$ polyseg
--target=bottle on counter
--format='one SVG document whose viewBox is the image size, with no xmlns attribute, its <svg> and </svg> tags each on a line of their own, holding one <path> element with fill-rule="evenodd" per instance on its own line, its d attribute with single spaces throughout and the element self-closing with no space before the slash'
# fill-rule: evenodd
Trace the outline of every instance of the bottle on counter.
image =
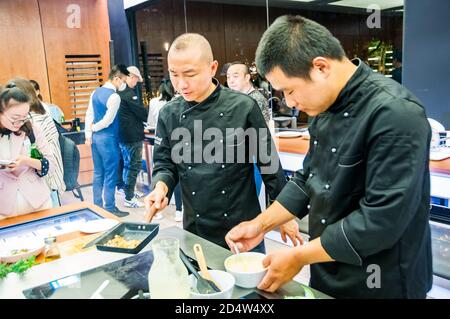
<svg viewBox="0 0 450 319">
<path fill-rule="evenodd" d="M 38 159 L 39 160 L 43 158 L 43 156 L 39 150 L 38 149 L 36 143 L 32 143 L 31 145 L 30 152 L 30 157 L 34 159 Z"/>
<path fill-rule="evenodd" d="M 56 242 L 56 237 L 48 237 L 44 239 L 45 245 L 44 262 L 49 262 L 60 258 L 60 251 Z"/>
<path fill-rule="evenodd" d="M 154 259 L 149 272 L 148 277 L 150 297 L 152 299 L 188 299 L 190 295 L 190 287 L 187 270 L 180 258 L 179 253 L 179 240 L 176 238 L 162 238 L 152 242 L 152 247 Z"/>
</svg>

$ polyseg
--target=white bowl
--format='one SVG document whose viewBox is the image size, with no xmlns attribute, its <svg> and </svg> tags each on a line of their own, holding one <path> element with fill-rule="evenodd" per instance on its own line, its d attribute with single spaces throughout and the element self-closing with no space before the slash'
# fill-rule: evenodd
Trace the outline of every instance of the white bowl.
<svg viewBox="0 0 450 319">
<path fill-rule="evenodd" d="M 267 268 L 263 268 L 262 261 L 266 256 L 265 254 L 254 252 L 245 252 L 239 254 L 233 255 L 229 257 L 225 260 L 224 264 L 226 271 L 234 276 L 236 280 L 236 285 L 245 288 L 253 288 L 257 287 L 267 272 Z"/>
<path fill-rule="evenodd" d="M 209 272 L 217 284 L 218 284 L 222 291 L 214 293 L 208 294 L 203 294 L 193 291 L 192 289 L 196 289 L 197 279 L 192 273 L 189 277 L 190 287 L 193 287 L 190 292 L 190 299 L 230 299 L 232 295 L 235 283 L 235 278 L 230 274 L 224 271 L 216 270 L 209 270 Z M 198 273 L 201 275 L 201 272 Z"/>
<path fill-rule="evenodd" d="M 14 263 L 22 259 L 26 259 L 32 256 L 36 256 L 43 252 L 45 245 L 43 240 L 39 238 L 33 239 L 23 239 L 19 240 L 0 246 L 0 262 L 7 263 Z"/>
</svg>

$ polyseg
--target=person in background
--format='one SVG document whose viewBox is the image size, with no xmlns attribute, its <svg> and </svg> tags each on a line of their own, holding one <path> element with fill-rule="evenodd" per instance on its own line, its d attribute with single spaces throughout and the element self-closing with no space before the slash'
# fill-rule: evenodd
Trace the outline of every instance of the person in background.
<svg viewBox="0 0 450 319">
<path fill-rule="evenodd" d="M 256 75 L 254 79 L 253 80 L 253 84 L 269 101 L 270 103 L 270 98 L 272 97 L 270 84 L 268 83 L 266 79 L 265 79 L 258 73 L 256 73 Z"/>
<path fill-rule="evenodd" d="M 149 109 L 149 113 L 147 121 L 151 129 L 156 129 L 156 125 L 158 121 L 159 112 L 162 108 L 167 102 L 171 101 L 175 94 L 172 84 L 169 79 L 162 79 L 158 91 L 159 95 L 150 100 Z M 176 210 L 174 218 L 176 222 L 181 222 L 183 218 L 182 201 L 181 189 L 179 183 L 178 183 L 174 190 L 174 194 L 176 206 Z M 163 218 L 162 213 L 157 213 L 153 219 L 158 220 Z"/>
<path fill-rule="evenodd" d="M 36 95 L 40 102 L 44 108 L 58 124 L 61 124 L 64 120 L 64 114 L 60 107 L 54 104 L 44 102 L 43 99 L 42 95 L 40 93 L 40 86 L 38 82 L 34 80 L 29 80 L 31 83 L 36 93 Z"/>
<path fill-rule="evenodd" d="M 52 207 L 50 191 L 43 177 L 53 170 L 55 162 L 49 146 L 39 126 L 30 121 L 30 97 L 20 89 L 11 84 L 0 91 L 0 159 L 10 161 L 10 165 L 0 165 L 0 219 L 26 214 Z M 35 142 L 37 149 L 41 155 L 39 159 L 31 157 L 31 141 Z"/>
<path fill-rule="evenodd" d="M 47 174 L 44 178 L 51 191 L 53 207 L 60 206 L 59 196 L 65 192 L 66 186 L 64 180 L 64 170 L 59 139 L 58 131 L 52 117 L 46 110 L 42 102 L 38 98 L 31 82 L 26 79 L 17 78 L 8 82 L 8 85 L 13 85 L 19 88 L 29 96 L 30 100 L 30 114 L 34 125 L 39 126 L 47 143 L 53 158 L 54 158 L 54 166 L 51 172 Z"/>
<path fill-rule="evenodd" d="M 313 117 L 309 127 L 311 138 L 308 152 L 303 162 L 303 166 L 286 185 L 269 208 L 254 219 L 237 225 L 225 237 L 230 248 L 237 244 L 239 251 L 249 250 L 260 242 L 266 232 L 292 218 L 309 216 L 309 242 L 302 246 L 279 250 L 268 255 L 262 262 L 268 271 L 257 288 L 271 292 L 275 291 L 299 273 L 305 265 L 310 265 L 310 286 L 335 298 L 425 298 L 432 286 L 433 274 L 431 240 L 429 220 L 430 199 L 429 149 L 431 133 L 424 108 L 419 100 L 401 85 L 375 72 L 359 59 L 349 60 L 339 41 L 322 25 L 300 16 L 283 16 L 276 19 L 263 35 L 256 51 L 256 64 L 259 72 L 265 76 L 275 90 L 283 92 L 288 106 L 302 111 Z"/>
<path fill-rule="evenodd" d="M 392 72 L 392 79 L 396 81 L 401 84 L 402 84 L 402 52 L 397 50 L 395 50 L 393 54 L 393 63 L 394 69 Z"/>
<path fill-rule="evenodd" d="M 258 104 L 267 124 L 271 118 L 270 111 L 268 101 L 262 93 L 254 87 L 251 79 L 251 75 L 248 66 L 241 62 L 237 61 L 229 64 L 227 71 L 227 82 L 228 86 L 232 89 L 248 95 L 255 99 Z"/>
<path fill-rule="evenodd" d="M 120 147 L 124 165 L 123 173 L 124 189 L 125 194 L 124 203 L 124 207 L 137 208 L 141 208 L 145 205 L 137 199 L 140 197 L 135 191 L 137 177 L 142 165 L 142 153 L 144 137 L 144 123 L 147 119 L 148 115 L 148 110 L 144 107 L 136 94 L 135 88 L 138 82 L 144 82 L 138 68 L 134 66 L 127 67 L 129 74 L 126 79 L 127 88 L 119 93 L 121 100 L 121 105 L 118 112 L 119 122 L 119 135 Z"/>
<path fill-rule="evenodd" d="M 116 207 L 115 200 L 115 191 L 117 180 L 118 161 L 120 152 L 119 143 L 119 123 L 117 114 L 121 103 L 121 99 L 117 92 L 126 89 L 126 80 L 129 73 L 125 65 L 119 64 L 112 67 L 108 77 L 108 81 L 102 86 L 96 89 L 92 94 L 90 98 L 85 120 L 85 130 L 86 144 L 91 145 L 94 165 L 93 190 L 93 194 L 94 204 L 107 210 L 119 217 L 124 217 L 130 214 L 120 210 Z"/>
<path fill-rule="evenodd" d="M 181 96 L 174 98 L 161 109 L 158 117 L 153 158 L 152 191 L 145 199 L 147 210 L 146 220 L 151 221 L 155 213 L 167 206 L 170 197 L 176 186 L 180 182 L 183 201 L 183 228 L 223 247 L 227 247 L 224 237 L 229 230 L 240 222 L 256 216 L 261 212 L 254 177 L 255 161 L 259 170 L 266 170 L 261 175 L 268 193 L 273 200 L 285 185 L 286 181 L 272 138 L 256 101 L 248 96 L 222 86 L 214 77 L 218 67 L 218 61 L 214 60 L 211 47 L 208 41 L 200 34 L 187 33 L 176 38 L 169 49 L 168 62 L 171 81 L 175 89 Z M 210 143 L 195 138 L 200 134 L 200 139 L 206 130 L 215 131 L 222 139 L 216 138 L 213 158 L 207 153 Z M 301 241 L 297 222 L 289 223 L 288 235 L 294 244 Z M 266 149 L 266 160 L 254 147 Z M 246 130 L 255 134 L 253 140 L 244 136 Z M 254 249 L 261 252 L 265 251 L 264 242 Z M 235 134 L 226 135 L 230 128 L 236 129 Z M 183 158 L 177 157 L 182 146 Z"/>
<path fill-rule="evenodd" d="M 163 106 L 167 104 L 167 102 L 171 101 L 175 94 L 172 84 L 169 79 L 162 79 L 160 85 L 158 89 L 158 95 L 150 100 L 149 107 L 149 112 L 147 120 L 148 125 L 150 129 L 156 129 L 156 127 L 158 120 L 159 113 Z"/>
</svg>

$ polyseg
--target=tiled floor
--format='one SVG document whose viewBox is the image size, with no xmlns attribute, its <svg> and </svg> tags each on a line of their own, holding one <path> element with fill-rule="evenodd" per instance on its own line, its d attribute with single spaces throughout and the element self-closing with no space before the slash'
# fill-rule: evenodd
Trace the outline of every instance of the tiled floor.
<svg viewBox="0 0 450 319">
<path fill-rule="evenodd" d="M 130 221 L 137 222 L 143 220 L 145 212 L 145 208 L 127 208 L 123 206 L 123 201 L 124 197 L 118 193 L 116 193 L 116 206 L 121 210 L 129 212 L 131 214 L 123 218 L 124 221 Z M 161 228 L 164 228 L 172 226 L 182 227 L 182 223 L 174 221 L 175 206 L 169 205 L 166 209 L 162 211 L 164 218 L 160 220 L 154 220 L 153 222 L 159 223 Z M 269 253 L 284 248 L 288 248 L 288 246 L 275 240 L 266 238 L 265 242 L 267 253 Z M 306 267 L 293 279 L 302 283 L 307 284 L 309 280 L 309 267 Z M 62 205 L 68 204 L 80 200 L 73 196 L 71 192 L 66 192 L 61 198 Z M 88 186 L 81 189 L 85 201 L 93 202 L 92 187 Z M 277 237 L 275 233 L 275 237 Z"/>
</svg>

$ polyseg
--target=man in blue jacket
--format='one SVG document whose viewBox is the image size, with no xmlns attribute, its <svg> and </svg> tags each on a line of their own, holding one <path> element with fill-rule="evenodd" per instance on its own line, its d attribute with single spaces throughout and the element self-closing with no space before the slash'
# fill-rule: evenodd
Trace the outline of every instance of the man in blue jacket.
<svg viewBox="0 0 450 319">
<path fill-rule="evenodd" d="M 120 97 L 116 92 L 126 88 L 126 78 L 129 74 L 125 65 L 120 64 L 113 67 L 105 84 L 94 91 L 90 98 L 88 109 L 86 113 L 85 124 L 85 128 L 86 144 L 91 144 L 94 167 L 93 190 L 94 204 L 104 208 L 119 217 L 123 217 L 130 214 L 119 210 L 115 205 L 115 189 L 117 181 L 118 160 L 120 152 L 118 134 L 119 129 L 117 113 L 119 109 L 121 101 Z"/>
</svg>

